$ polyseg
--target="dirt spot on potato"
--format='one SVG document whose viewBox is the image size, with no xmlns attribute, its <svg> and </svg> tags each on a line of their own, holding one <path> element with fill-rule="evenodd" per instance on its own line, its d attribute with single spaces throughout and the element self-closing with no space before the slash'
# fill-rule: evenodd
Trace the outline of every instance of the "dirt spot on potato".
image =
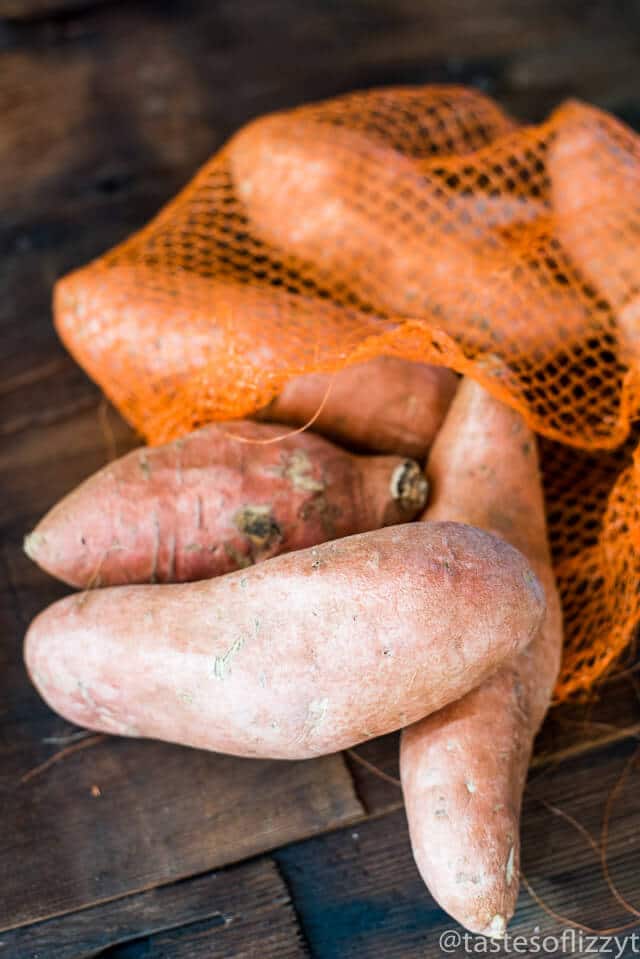
<svg viewBox="0 0 640 959">
<path fill-rule="evenodd" d="M 237 569 L 243 569 L 252 565 L 254 561 L 252 557 L 248 555 L 244 555 L 231 544 L 225 542 L 224 547 L 225 553 L 234 564 Z"/>
<path fill-rule="evenodd" d="M 140 469 L 146 479 L 150 479 L 151 473 L 151 466 L 148 459 L 145 450 L 140 450 L 138 460 Z"/>
<path fill-rule="evenodd" d="M 297 450 L 288 455 L 283 457 L 282 466 L 275 469 L 273 473 L 290 481 L 293 488 L 298 491 L 305 492 L 320 493 L 325 491 L 324 481 L 313 476 L 313 465 L 306 452 L 302 450 Z"/>
<path fill-rule="evenodd" d="M 318 493 L 302 505 L 298 513 L 301 519 L 305 522 L 315 517 L 317 517 L 327 538 L 331 538 L 336 536 L 336 521 L 340 518 L 341 511 L 338 507 L 328 502 L 324 493 Z"/>
<path fill-rule="evenodd" d="M 234 517 L 234 524 L 239 531 L 248 537 L 253 548 L 262 551 L 272 548 L 282 541 L 283 537 L 282 529 L 273 515 L 269 506 L 252 506 L 248 505 L 239 510 Z"/>
<path fill-rule="evenodd" d="M 478 874 L 460 871 L 455 874 L 455 883 L 462 885 L 479 885 L 481 881 L 481 878 Z"/>
</svg>

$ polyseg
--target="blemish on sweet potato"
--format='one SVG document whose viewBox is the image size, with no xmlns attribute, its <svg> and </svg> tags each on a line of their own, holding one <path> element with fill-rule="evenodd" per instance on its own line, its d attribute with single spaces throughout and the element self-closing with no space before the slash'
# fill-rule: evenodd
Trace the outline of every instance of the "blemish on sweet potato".
<svg viewBox="0 0 640 959">
<path fill-rule="evenodd" d="M 195 512 L 196 520 L 195 527 L 197 531 L 203 528 L 203 500 L 201 494 L 197 494 L 195 500 Z"/>
<path fill-rule="evenodd" d="M 510 848 L 505 869 L 505 876 L 507 885 L 511 885 L 514 877 L 515 869 L 515 848 L 513 844 Z"/>
<path fill-rule="evenodd" d="M 390 489 L 392 498 L 400 503 L 402 507 L 408 510 L 421 510 L 426 505 L 428 493 L 428 482 L 422 470 L 417 462 L 413 460 L 407 460 L 395 469 L 391 476 Z"/>
<path fill-rule="evenodd" d="M 154 537 L 153 542 L 152 563 L 150 577 L 150 581 L 153 585 L 157 582 L 157 578 L 159 555 L 161 530 L 159 517 L 156 510 L 153 519 L 153 533 Z"/>
<path fill-rule="evenodd" d="M 266 550 L 273 547 L 283 540 L 282 529 L 274 517 L 269 506 L 256 505 L 258 506 L 247 505 L 239 510 L 234 517 L 234 523 L 238 530 L 248 537 L 253 547 L 259 550 Z"/>
<path fill-rule="evenodd" d="M 506 931 L 506 921 L 504 916 L 498 914 L 493 917 L 486 931 L 487 935 L 492 938 L 503 938 Z"/>
<path fill-rule="evenodd" d="M 312 475 L 313 471 L 313 465 L 307 453 L 303 450 L 295 450 L 286 458 L 280 475 L 290 480 L 294 489 L 307 492 L 323 492 L 325 488 L 325 482 L 316 478 Z"/>
<path fill-rule="evenodd" d="M 215 656 L 208 672 L 208 678 L 214 678 L 223 681 L 230 674 L 231 668 L 230 664 L 242 648 L 245 642 L 244 637 L 238 637 L 222 656 Z"/>
<path fill-rule="evenodd" d="M 481 882 L 481 877 L 474 873 L 467 873 L 463 871 L 458 871 L 455 876 L 455 881 L 457 884 L 466 885 L 466 884 L 477 885 Z"/>
<path fill-rule="evenodd" d="M 144 449 L 144 448 L 139 451 L 138 458 L 139 466 L 141 471 L 147 480 L 151 475 L 151 467 L 148 458 Z"/>
<path fill-rule="evenodd" d="M 304 724 L 302 736 L 306 738 L 313 735 L 319 728 L 325 719 L 328 711 L 329 703 L 329 699 L 326 697 L 319 700 L 312 700 L 309 704 Z"/>
<path fill-rule="evenodd" d="M 336 505 L 329 502 L 323 492 L 315 495 L 309 500 L 304 503 L 298 514 L 302 520 L 307 521 L 317 516 L 319 519 L 325 535 L 330 539 L 335 537 L 336 533 L 336 521 L 341 517 L 341 509 Z"/>
<path fill-rule="evenodd" d="M 245 554 L 243 554 L 230 543 L 224 543 L 224 551 L 237 569 L 245 569 L 252 565 L 254 561 L 252 556 Z"/>
</svg>

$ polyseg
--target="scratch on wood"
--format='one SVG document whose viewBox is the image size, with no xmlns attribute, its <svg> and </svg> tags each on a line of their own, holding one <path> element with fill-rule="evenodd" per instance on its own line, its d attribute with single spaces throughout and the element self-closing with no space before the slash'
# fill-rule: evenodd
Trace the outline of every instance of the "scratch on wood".
<svg viewBox="0 0 640 959">
<path fill-rule="evenodd" d="M 386 773 L 381 769 L 370 762 L 360 755 L 353 749 L 344 750 L 347 755 L 368 771 L 382 780 L 387 782 L 401 789 L 401 783 L 399 779 Z"/>
<path fill-rule="evenodd" d="M 81 740 L 70 745 L 55 753 L 45 761 L 27 772 L 20 778 L 19 783 L 24 784 L 46 771 L 53 766 L 71 755 L 81 750 L 95 746 L 107 738 L 105 734 L 97 734 Z"/>
<path fill-rule="evenodd" d="M 68 364 L 68 359 L 61 357 L 33 369 L 31 369 L 4 380 L 0 385 L 0 395 L 5 395 L 27 386 L 31 386 L 43 380 L 64 369 Z"/>
<path fill-rule="evenodd" d="M 41 740 L 43 744 L 52 745 L 59 745 L 63 746 L 83 740 L 89 737 L 92 734 L 85 730 L 78 730 L 80 731 L 70 733 L 66 735 L 46 737 Z"/>
</svg>

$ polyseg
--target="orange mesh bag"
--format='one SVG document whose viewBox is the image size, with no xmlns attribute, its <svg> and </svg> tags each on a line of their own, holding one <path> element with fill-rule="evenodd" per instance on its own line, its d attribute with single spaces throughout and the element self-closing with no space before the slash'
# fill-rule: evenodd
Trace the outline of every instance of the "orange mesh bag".
<svg viewBox="0 0 640 959">
<path fill-rule="evenodd" d="M 614 118 L 581 103 L 567 102 L 540 126 L 519 126 L 485 96 L 459 87 L 429 87 L 367 91 L 259 119 L 239 132 L 147 227 L 95 262 L 58 282 L 55 298 L 56 325 L 66 345 L 128 419 L 151 443 L 168 440 L 211 420 L 248 416 L 269 402 L 292 377 L 311 372 L 329 372 L 384 354 L 448 366 L 483 383 L 493 394 L 520 411 L 540 435 L 551 536 L 566 617 L 566 649 L 557 698 L 586 693 L 631 642 L 640 611 L 638 560 L 640 456 L 631 428 L 640 400 L 640 140 Z"/>
</svg>

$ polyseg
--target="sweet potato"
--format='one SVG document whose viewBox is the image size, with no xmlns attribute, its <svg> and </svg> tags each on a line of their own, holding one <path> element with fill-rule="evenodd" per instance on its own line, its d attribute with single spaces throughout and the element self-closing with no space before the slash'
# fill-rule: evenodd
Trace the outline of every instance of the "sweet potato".
<svg viewBox="0 0 640 959">
<path fill-rule="evenodd" d="M 506 342 L 526 354 L 548 355 L 554 332 L 559 323 L 573 336 L 580 336 L 588 320 L 583 306 L 570 290 L 545 284 L 525 257 L 515 258 L 513 247 L 488 222 L 483 233 L 482 218 L 453 215 L 450 196 L 443 195 L 415 161 L 356 131 L 285 115 L 274 115 L 254 122 L 233 137 L 227 150 L 235 185 L 253 228 L 268 243 L 315 266 L 356 293 L 360 300 L 388 313 L 429 319 L 475 350 L 492 350 Z"/>
<path fill-rule="evenodd" d="M 101 387 L 123 414 L 141 433 L 155 442 L 169 440 L 206 422 L 251 414 L 273 396 L 273 378 L 296 369 L 311 349 L 316 362 L 336 357 L 337 345 L 347 353 L 382 330 L 380 318 L 352 308 L 340 308 L 315 296 L 296 295 L 278 287 L 213 279 L 185 271 L 176 276 L 145 264 L 125 265 L 116 262 L 96 273 L 81 270 L 66 276 L 56 283 L 54 309 L 56 330 L 68 350 Z"/>
<path fill-rule="evenodd" d="M 321 407 L 321 413 L 313 422 L 313 429 L 350 447 L 399 454 L 420 459 L 425 458 L 453 397 L 457 382 L 455 374 L 445 368 L 410 362 L 394 357 L 384 356 L 343 369 L 335 374 L 311 374 L 292 379 L 270 405 L 258 413 L 258 418 L 302 425 L 308 422 Z"/>
<path fill-rule="evenodd" d="M 631 133 L 609 116 L 594 108 L 576 101 L 570 101 L 556 112 L 557 134 L 549 149 L 548 166 L 551 178 L 553 204 L 560 239 L 589 282 L 608 299 L 616 314 L 623 351 L 640 357 L 640 258 L 638 254 L 640 231 L 640 150 Z"/>
<path fill-rule="evenodd" d="M 102 469 L 56 505 L 25 540 L 27 554 L 47 571 L 75 587 L 148 582 L 180 582 L 217 576 L 284 552 L 308 547 L 332 539 L 406 521 L 420 513 L 426 502 L 426 481 L 417 462 L 393 456 L 353 456 L 310 432 L 287 436 L 287 427 L 238 422 L 211 425 L 164 446 L 138 449 Z"/>
<path fill-rule="evenodd" d="M 519 414 L 496 401 L 477 384 L 464 379 L 429 458 L 428 474 L 433 485 L 433 501 L 424 515 L 430 521 L 452 520 L 468 522 L 504 538 L 527 556 L 546 592 L 547 612 L 544 624 L 529 647 L 518 652 L 491 677 L 465 697 L 406 730 L 401 740 L 401 775 L 413 848 L 417 864 L 434 897 L 451 915 L 473 932 L 501 937 L 515 907 L 519 883 L 519 814 L 533 738 L 547 710 L 559 666 L 562 641 L 562 617 L 550 561 L 535 439 Z"/>
<path fill-rule="evenodd" d="M 542 588 L 522 554 L 490 534 L 452 523 L 406 524 L 357 535 L 272 559 L 248 569 L 194 584 L 114 587 L 65 598 L 38 616 L 27 634 L 25 656 L 30 674 L 46 701 L 67 719 L 93 729 L 157 738 L 240 755 L 300 758 L 338 750 L 412 722 L 464 694 L 493 672 L 506 657 L 525 646 L 538 629 L 545 609 Z"/>
</svg>

